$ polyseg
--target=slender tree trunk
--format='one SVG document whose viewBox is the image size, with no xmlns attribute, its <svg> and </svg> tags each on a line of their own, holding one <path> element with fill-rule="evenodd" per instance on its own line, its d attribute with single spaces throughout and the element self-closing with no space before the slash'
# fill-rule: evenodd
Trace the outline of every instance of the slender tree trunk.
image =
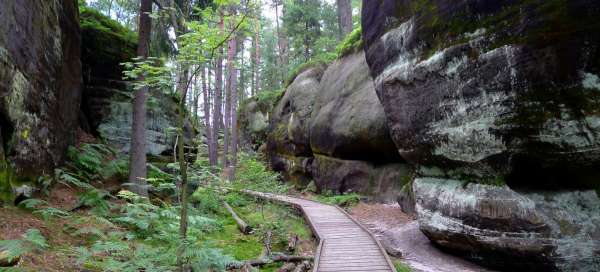
<svg viewBox="0 0 600 272">
<path fill-rule="evenodd" d="M 282 27 L 282 28 L 278 34 L 278 42 L 281 43 L 282 61 L 282 69 L 284 73 L 284 77 L 285 77 L 285 73 L 288 65 L 289 65 L 289 43 L 286 31 L 285 32 L 285 27 Z M 285 16 L 286 12 L 285 4 L 282 3 L 281 13 L 283 18 Z"/>
<path fill-rule="evenodd" d="M 305 62 L 308 62 L 310 58 L 310 39 L 308 35 L 309 31 L 309 23 L 307 22 L 305 22 L 305 32 L 306 30 L 304 37 L 304 52 Z"/>
<path fill-rule="evenodd" d="M 252 43 L 252 46 L 250 50 L 250 70 L 251 68 L 250 75 L 250 97 L 253 97 L 255 94 L 255 78 L 257 66 L 255 60 L 255 52 L 254 48 L 256 47 L 255 39 L 253 38 L 251 39 Z"/>
<path fill-rule="evenodd" d="M 145 134 L 146 112 L 146 104 L 148 88 L 144 87 L 135 91 L 133 102 L 132 127 L 130 155 L 130 167 L 129 182 L 131 185 L 131 191 L 146 197 L 148 194 L 146 186 L 146 151 Z M 149 14 L 152 10 L 152 0 L 141 0 L 139 16 L 140 20 L 138 29 L 139 33 L 139 40 L 137 52 L 138 56 L 144 58 L 148 57 L 150 35 L 152 22 Z M 140 76 L 140 80 L 143 80 L 143 76 Z"/>
<path fill-rule="evenodd" d="M 280 1 L 276 1 L 275 7 L 276 15 L 276 26 L 278 51 L 279 55 L 278 58 L 279 62 L 278 62 L 280 69 L 280 81 L 282 84 L 285 79 L 286 68 L 288 64 L 288 59 L 287 55 L 288 45 L 287 39 L 285 34 L 282 30 L 279 23 L 279 7 Z M 282 14 L 286 13 L 285 12 L 285 6 L 282 2 Z"/>
<path fill-rule="evenodd" d="M 351 0 L 337 0 L 337 4 L 338 20 L 340 35 L 340 40 L 347 36 L 351 32 L 353 27 L 352 20 L 352 11 Z"/>
<path fill-rule="evenodd" d="M 244 73 L 243 71 L 245 70 L 241 70 L 238 72 L 239 76 L 239 89 L 237 93 L 238 95 L 237 100 L 242 102 L 245 98 L 246 92 L 245 93 L 246 83 L 246 78 Z M 238 47 L 240 54 L 241 52 L 240 61 L 240 69 L 245 69 L 245 48 L 244 41 L 245 43 L 245 38 L 241 38 L 239 42 L 239 47 Z M 233 125 L 235 126 L 235 122 Z"/>
<path fill-rule="evenodd" d="M 237 119 L 237 105 L 238 101 L 237 96 L 238 98 L 237 91 L 237 79 L 238 69 L 233 68 L 233 74 L 231 77 L 231 90 L 232 94 L 231 105 L 231 138 L 230 142 L 231 148 L 230 147 L 231 153 L 231 158 L 229 176 L 229 180 L 232 181 L 235 179 L 235 171 L 237 163 L 237 148 L 238 142 Z"/>
<path fill-rule="evenodd" d="M 255 83 L 254 89 L 255 93 L 252 95 L 256 95 L 260 90 L 260 62 L 261 58 L 260 47 L 260 21 L 257 17 L 255 27 L 255 63 L 254 76 L 255 80 L 254 85 Z"/>
<path fill-rule="evenodd" d="M 197 84 L 197 76 L 195 76 L 194 79 L 193 90 L 191 98 L 191 104 L 190 111 L 192 112 L 194 125 L 196 127 L 198 127 L 199 123 L 198 113 L 200 92 L 202 91 L 198 85 Z M 203 70 L 201 76 L 204 77 L 204 67 L 201 69 Z M 202 78 L 201 80 L 206 80 Z"/>
<path fill-rule="evenodd" d="M 233 89 L 233 79 L 235 75 L 235 55 L 237 47 L 237 41 L 235 36 L 232 36 L 228 42 L 227 65 L 227 75 L 225 105 L 225 121 L 224 138 L 224 142 L 223 146 L 224 148 L 223 157 L 222 161 L 224 170 L 228 170 L 229 164 L 229 160 L 230 134 L 230 130 L 232 127 L 231 119 L 232 99 L 236 95 Z"/>
<path fill-rule="evenodd" d="M 223 49 L 219 48 L 217 51 L 217 56 L 215 68 L 215 91 L 214 116 L 214 120 L 213 125 L 214 129 L 215 139 L 218 140 L 218 133 L 223 127 L 223 120 L 221 108 L 222 108 L 222 99 L 223 87 L 222 89 L 223 81 L 223 60 L 222 62 Z M 224 21 L 223 14 L 221 13 L 219 25 L 221 32 L 224 32 Z"/>
<path fill-rule="evenodd" d="M 210 166 L 214 169 L 217 165 L 217 160 L 216 143 L 214 139 L 213 128 L 210 123 L 210 107 L 209 88 L 206 81 L 207 78 L 205 69 L 203 69 L 202 74 L 202 83 L 203 95 L 204 107 L 203 105 L 204 113 L 204 119 L 206 130 L 209 159 Z"/>
<path fill-rule="evenodd" d="M 108 13 L 108 17 L 112 18 L 111 13 L 113 4 L 113 0 L 110 0 L 109 2 Z"/>
<path fill-rule="evenodd" d="M 181 176 L 181 190 L 180 195 L 181 203 L 180 226 L 180 238 L 183 243 L 187 237 L 188 214 L 187 216 L 188 194 L 187 189 L 188 185 L 187 174 L 187 164 L 185 157 L 184 125 L 185 119 L 185 101 L 187 90 L 185 83 L 187 79 L 187 71 L 184 71 L 180 80 L 184 82 L 179 90 L 182 95 L 179 105 L 178 114 L 178 132 L 179 144 L 177 145 L 178 153 L 178 158 Z M 177 261 L 180 272 L 186 271 L 184 270 L 185 264 L 183 258 L 183 252 L 185 248 L 182 246 L 178 252 L 177 257 Z"/>
</svg>

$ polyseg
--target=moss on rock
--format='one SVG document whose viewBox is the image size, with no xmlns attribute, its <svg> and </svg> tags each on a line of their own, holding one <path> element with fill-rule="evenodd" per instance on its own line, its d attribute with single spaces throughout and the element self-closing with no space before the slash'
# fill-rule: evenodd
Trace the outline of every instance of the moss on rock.
<svg viewBox="0 0 600 272">
<path fill-rule="evenodd" d="M 84 71 L 89 72 L 84 74 L 92 73 L 96 76 L 101 76 L 107 78 L 121 78 L 122 74 L 122 69 L 120 69 L 120 63 L 127 61 L 136 56 L 137 40 L 137 35 L 132 31 L 124 27 L 118 22 L 102 14 L 98 11 L 92 8 L 80 5 L 80 25 L 82 33 L 82 61 L 84 65 Z"/>
</svg>

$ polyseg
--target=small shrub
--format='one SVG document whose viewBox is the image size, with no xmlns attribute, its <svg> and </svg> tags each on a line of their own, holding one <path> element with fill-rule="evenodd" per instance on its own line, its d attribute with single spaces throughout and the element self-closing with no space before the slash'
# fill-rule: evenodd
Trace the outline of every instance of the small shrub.
<svg viewBox="0 0 600 272">
<path fill-rule="evenodd" d="M 265 192 L 284 193 L 290 189 L 290 185 L 284 184 L 281 182 L 279 174 L 268 169 L 265 164 L 258 158 L 252 155 L 245 153 L 240 154 L 238 167 L 236 175 L 236 182 L 233 184 L 236 189 L 246 189 Z"/>
<path fill-rule="evenodd" d="M 394 261 L 394 265 L 395 267 L 397 272 L 410 272 L 412 271 L 411 267 L 404 263 L 399 261 Z"/>
<path fill-rule="evenodd" d="M 33 228 L 27 230 L 25 234 L 22 235 L 22 239 L 16 240 L 0 240 L 0 248 L 6 252 L 5 256 L 9 263 L 22 255 L 31 252 L 44 250 L 48 248 L 47 240 L 41 233 L 38 229 Z"/>
<path fill-rule="evenodd" d="M 317 200 L 328 204 L 337 205 L 343 207 L 350 207 L 355 205 L 359 203 L 360 201 L 360 195 L 359 195 L 355 193 L 349 193 L 351 194 L 337 195 L 320 195 L 316 196 Z"/>
<path fill-rule="evenodd" d="M 91 208 L 91 212 L 96 215 L 100 216 L 104 216 L 108 214 L 110 210 L 110 204 L 105 198 L 109 196 L 109 194 L 107 191 L 96 189 L 91 189 L 86 191 L 79 196 L 79 206 L 82 206 Z"/>
<path fill-rule="evenodd" d="M 308 69 L 320 66 L 326 66 L 338 57 L 335 53 L 324 53 L 314 57 L 307 62 L 301 64 L 292 69 L 287 78 L 283 87 L 287 88 L 296 78 L 300 74 Z"/>
<path fill-rule="evenodd" d="M 360 27 L 355 29 L 345 37 L 343 41 L 336 47 L 337 58 L 341 58 L 347 55 L 358 51 L 363 48 L 362 32 L 362 28 Z"/>
<path fill-rule="evenodd" d="M 203 187 L 199 187 L 192 195 L 192 201 L 197 204 L 197 209 L 202 212 L 211 213 L 217 213 L 221 212 L 222 205 L 216 192 L 210 188 Z"/>
</svg>

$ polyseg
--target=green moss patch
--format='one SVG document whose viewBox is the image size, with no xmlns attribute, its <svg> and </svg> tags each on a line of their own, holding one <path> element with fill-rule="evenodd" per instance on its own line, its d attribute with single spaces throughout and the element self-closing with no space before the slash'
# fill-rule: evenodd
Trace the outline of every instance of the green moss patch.
<svg viewBox="0 0 600 272">
<path fill-rule="evenodd" d="M 137 34 L 130 30 L 124 27 L 118 22 L 102 14 L 98 11 L 92 8 L 80 5 L 80 24 L 82 35 L 82 61 L 85 69 L 89 71 L 95 75 L 110 78 L 121 79 L 121 72 L 120 63 L 129 61 L 136 56 L 137 42 Z"/>
<path fill-rule="evenodd" d="M 360 27 L 355 29 L 345 37 L 345 38 L 336 48 L 336 53 L 338 58 L 341 58 L 347 55 L 354 53 L 363 48 L 364 44 L 362 37 L 362 28 Z"/>
</svg>

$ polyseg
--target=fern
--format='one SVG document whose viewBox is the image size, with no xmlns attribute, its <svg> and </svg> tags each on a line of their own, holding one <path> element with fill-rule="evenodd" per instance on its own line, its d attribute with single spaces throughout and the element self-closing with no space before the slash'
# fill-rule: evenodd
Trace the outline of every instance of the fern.
<svg viewBox="0 0 600 272">
<path fill-rule="evenodd" d="M 57 182 L 62 184 L 68 187 L 74 186 L 79 188 L 92 189 L 93 189 L 93 185 L 92 187 L 86 180 L 85 182 L 85 178 L 80 175 L 71 172 L 67 170 L 61 169 L 55 169 L 55 178 Z"/>
<path fill-rule="evenodd" d="M 110 208 L 110 204 L 105 198 L 110 195 L 107 191 L 98 189 L 91 189 L 79 195 L 79 205 L 81 206 L 90 207 L 93 214 L 101 216 L 109 214 Z"/>
<path fill-rule="evenodd" d="M 48 245 L 46 239 L 41 233 L 38 229 L 33 228 L 27 230 L 23 237 L 24 241 L 28 242 L 31 247 L 29 248 L 41 249 L 39 250 L 44 250 L 48 248 Z"/>
<path fill-rule="evenodd" d="M 34 198 L 28 199 L 21 201 L 18 206 L 29 210 L 33 210 L 40 207 L 40 206 L 44 206 L 48 205 L 48 202 L 44 200 Z"/>
<path fill-rule="evenodd" d="M 33 212 L 33 214 L 40 214 L 44 221 L 48 221 L 51 217 L 55 217 L 62 218 L 70 216 L 71 215 L 67 212 L 56 208 L 51 207 L 47 207 L 47 208 L 40 209 Z"/>
<path fill-rule="evenodd" d="M 33 228 L 27 230 L 25 234 L 22 235 L 22 239 L 18 240 L 0 240 L 0 247 L 6 254 L 5 256 L 9 263 L 11 262 L 24 254 L 35 251 L 39 251 L 44 250 L 48 248 L 47 242 L 45 238 L 38 229 Z"/>
</svg>

